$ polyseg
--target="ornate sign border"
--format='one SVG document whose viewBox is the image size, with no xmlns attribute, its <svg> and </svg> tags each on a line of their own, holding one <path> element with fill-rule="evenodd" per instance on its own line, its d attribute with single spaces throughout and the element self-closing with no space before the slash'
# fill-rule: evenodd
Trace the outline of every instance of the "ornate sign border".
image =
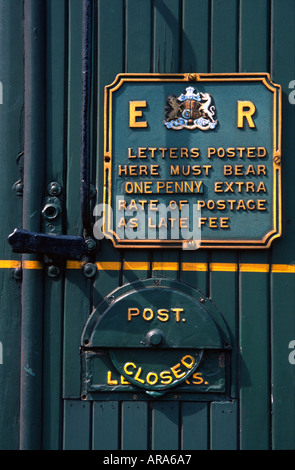
<svg viewBox="0 0 295 470">
<path fill-rule="evenodd" d="M 281 92 L 281 86 L 272 82 L 268 73 L 245 73 L 215 74 L 194 73 L 186 74 L 118 74 L 113 83 L 105 87 L 104 120 L 104 185 L 103 202 L 105 206 L 103 226 L 103 231 L 106 237 L 111 239 L 115 248 L 181 248 L 186 242 L 182 240 L 134 240 L 120 239 L 112 229 L 112 215 L 108 209 L 112 204 L 112 181 L 113 129 L 113 95 L 125 82 L 144 82 L 149 83 L 160 82 L 164 83 L 181 82 L 194 84 L 200 82 L 260 82 L 273 93 L 273 145 L 272 164 L 273 174 L 273 208 L 272 229 L 260 240 L 251 240 L 221 239 L 216 240 L 202 239 L 198 248 L 219 248 L 238 249 L 269 248 L 273 240 L 281 236 L 282 228 L 281 201 L 281 105 L 282 101 Z"/>
</svg>

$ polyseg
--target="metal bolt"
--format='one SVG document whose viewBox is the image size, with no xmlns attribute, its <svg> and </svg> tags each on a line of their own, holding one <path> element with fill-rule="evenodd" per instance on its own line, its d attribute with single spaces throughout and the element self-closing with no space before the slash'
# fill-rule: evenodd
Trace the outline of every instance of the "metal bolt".
<svg viewBox="0 0 295 470">
<path fill-rule="evenodd" d="M 188 80 L 191 81 L 196 81 L 197 79 L 197 74 L 193 73 L 189 73 L 188 76 Z"/>
<path fill-rule="evenodd" d="M 206 301 L 206 299 L 202 297 L 201 296 L 200 301 L 201 303 L 205 303 Z"/>
<path fill-rule="evenodd" d="M 83 267 L 83 271 L 84 275 L 88 278 L 94 277 L 96 275 L 97 269 L 96 265 L 92 263 L 86 263 Z"/>
<path fill-rule="evenodd" d="M 13 189 L 15 192 L 17 196 L 21 197 L 23 194 L 23 182 L 20 180 L 15 183 L 14 182 Z"/>
<path fill-rule="evenodd" d="M 86 237 L 85 242 L 87 246 L 87 250 L 90 252 L 94 251 L 95 250 L 97 246 L 95 240 L 94 240 L 91 238 L 87 238 Z"/>
<path fill-rule="evenodd" d="M 62 191 L 62 187 L 60 183 L 56 182 L 51 182 L 48 186 L 48 193 L 52 196 L 58 196 L 60 195 Z"/>
<path fill-rule="evenodd" d="M 163 335 L 161 331 L 157 329 L 153 329 L 155 330 L 151 330 L 147 335 L 147 339 L 149 344 L 153 346 L 157 346 L 161 344 L 163 340 Z"/>
<path fill-rule="evenodd" d="M 54 265 L 50 265 L 49 267 L 48 265 L 47 272 L 48 276 L 53 278 L 59 276 L 60 272 L 60 268 L 58 266 Z"/>
<path fill-rule="evenodd" d="M 22 278 L 22 269 L 20 266 L 19 268 L 15 268 L 13 271 L 13 275 L 15 280 L 21 280 Z"/>
</svg>

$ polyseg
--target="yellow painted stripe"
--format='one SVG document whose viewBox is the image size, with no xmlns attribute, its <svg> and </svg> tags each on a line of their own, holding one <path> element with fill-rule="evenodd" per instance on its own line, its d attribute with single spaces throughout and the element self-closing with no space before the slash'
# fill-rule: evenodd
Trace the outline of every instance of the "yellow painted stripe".
<svg viewBox="0 0 295 470">
<path fill-rule="evenodd" d="M 271 267 L 271 271 L 274 273 L 295 273 L 295 265 L 289 265 L 277 264 L 273 264 Z"/>
<path fill-rule="evenodd" d="M 213 272 L 236 272 L 240 271 L 242 273 L 250 272 L 273 273 L 295 273 L 295 264 L 272 264 L 272 265 L 260 263 L 261 264 L 249 263 L 210 263 L 209 265 L 206 263 L 194 263 L 184 262 L 179 265 L 177 262 L 152 262 L 152 268 L 155 271 L 176 271 L 180 268 L 184 271 L 192 271 L 207 272 L 209 266 L 209 270 Z M 118 271 L 122 268 L 125 270 L 142 271 L 148 271 L 151 266 L 150 262 L 140 261 L 133 261 L 115 262 L 102 261 L 96 263 L 97 269 L 101 271 L 105 270 Z M 25 261 L 9 260 L 0 260 L 0 269 L 13 269 L 22 267 L 24 269 L 36 269 L 40 270 L 44 268 L 44 264 L 39 261 L 23 260 Z M 66 269 L 81 269 L 85 262 L 67 260 L 66 265 Z"/>
<path fill-rule="evenodd" d="M 120 262 L 97 262 L 96 265 L 98 270 L 112 270 L 117 271 L 121 269 L 122 265 L 122 263 Z"/>
<path fill-rule="evenodd" d="M 82 263 L 78 261 L 68 260 L 66 263 L 66 268 L 69 269 L 81 269 L 82 265 Z"/>
<path fill-rule="evenodd" d="M 44 266 L 42 262 L 37 261 L 25 260 L 24 262 L 23 260 L 21 264 L 23 269 L 35 269 L 39 270 L 44 268 Z"/>
<path fill-rule="evenodd" d="M 238 268 L 238 265 L 235 263 L 210 263 L 210 270 L 212 271 L 231 272 L 236 272 Z"/>
<path fill-rule="evenodd" d="M 150 263 L 148 262 L 136 262 L 124 261 L 123 265 L 123 269 L 126 270 L 135 270 L 133 271 L 140 270 L 149 270 L 150 268 Z"/>
<path fill-rule="evenodd" d="M 183 262 L 181 265 L 182 270 L 185 271 L 197 271 L 206 272 L 208 269 L 208 264 L 206 263 L 193 263 Z"/>
<path fill-rule="evenodd" d="M 242 272 L 262 272 L 266 273 L 269 272 L 270 268 L 270 265 L 268 264 L 252 264 L 242 263 L 240 264 L 239 265 L 239 271 Z"/>
<path fill-rule="evenodd" d="M 21 263 L 20 261 L 12 260 L 0 260 L 0 268 L 13 269 L 21 267 Z"/>
<path fill-rule="evenodd" d="M 179 264 L 176 262 L 153 262 L 152 265 L 152 269 L 156 271 L 156 270 L 169 271 L 177 271 L 179 268 Z"/>
</svg>

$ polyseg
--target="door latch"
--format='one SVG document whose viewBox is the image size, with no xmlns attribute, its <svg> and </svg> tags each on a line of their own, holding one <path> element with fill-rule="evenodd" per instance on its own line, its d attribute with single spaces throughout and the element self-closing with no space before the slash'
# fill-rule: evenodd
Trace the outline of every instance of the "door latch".
<svg viewBox="0 0 295 470">
<path fill-rule="evenodd" d="M 58 235 L 45 234 L 32 232 L 22 229 L 15 229 L 14 232 L 9 235 L 8 241 L 12 247 L 12 251 L 15 253 L 36 253 L 54 257 L 58 256 L 61 257 L 65 257 L 68 259 L 81 259 L 85 255 L 93 251 L 93 240 L 89 238 L 89 241 L 80 236 Z"/>
<path fill-rule="evenodd" d="M 8 236 L 8 241 L 12 247 L 12 251 L 16 253 L 43 254 L 50 258 L 60 257 L 74 260 L 78 260 L 85 256 L 95 252 L 97 245 L 96 241 L 90 237 L 64 235 L 61 233 L 62 227 L 62 207 L 61 202 L 58 197 L 61 192 L 61 187 L 59 184 L 60 192 L 52 192 L 52 187 L 56 188 L 57 183 L 51 183 L 48 187 L 49 196 L 45 199 L 43 208 L 41 212 L 43 221 L 42 228 L 44 233 L 39 233 L 17 228 Z"/>
</svg>

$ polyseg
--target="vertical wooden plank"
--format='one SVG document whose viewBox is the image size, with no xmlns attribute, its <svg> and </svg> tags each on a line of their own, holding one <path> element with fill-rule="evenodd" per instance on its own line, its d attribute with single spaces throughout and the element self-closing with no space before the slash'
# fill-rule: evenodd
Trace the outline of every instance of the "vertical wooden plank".
<svg viewBox="0 0 295 470">
<path fill-rule="evenodd" d="M 119 432 L 119 403 L 116 401 L 97 401 L 93 403 L 93 418 L 92 441 L 92 450 L 119 450 L 119 441 L 120 437 Z"/>
<path fill-rule="evenodd" d="M 64 337 L 63 354 L 64 358 L 63 377 L 63 398 L 76 398 L 80 397 L 81 385 L 81 361 L 80 354 L 81 338 L 82 332 L 91 310 L 90 306 L 91 296 L 91 280 L 84 278 L 81 269 L 72 269 L 67 271 L 64 304 Z"/>
<path fill-rule="evenodd" d="M 272 437 L 273 449 L 277 450 L 286 449 L 294 449 L 295 435 L 295 423 L 294 419 L 295 411 L 294 393 L 295 375 L 295 366 L 289 363 L 289 342 L 295 339 L 295 316 L 294 273 L 280 272 L 274 268 L 276 264 L 294 265 L 295 255 L 295 243 L 294 194 L 293 190 L 295 178 L 295 166 L 293 157 L 295 116 L 295 105 L 289 101 L 289 83 L 295 79 L 295 44 L 293 31 L 295 27 L 295 4 L 290 0 L 283 0 L 279 2 L 272 1 L 272 54 L 271 69 L 272 79 L 277 83 L 281 84 L 283 93 L 282 100 L 283 117 L 282 132 L 282 144 L 283 152 L 282 156 L 283 206 L 283 238 L 275 243 L 272 250 L 272 262 L 273 268 L 271 278 L 272 336 L 272 398 L 273 402 L 272 411 Z"/>
<path fill-rule="evenodd" d="M 270 53 L 269 49 L 270 39 L 269 35 L 270 33 L 270 2 L 267 0 L 261 0 L 258 2 L 255 0 L 241 0 L 240 17 L 240 72 L 264 72 L 269 71 L 269 61 Z"/>
<path fill-rule="evenodd" d="M 240 387 L 240 449 L 265 450 L 270 449 L 270 411 L 271 407 L 270 390 L 270 362 L 269 299 L 269 272 L 251 273 L 241 271 L 240 276 Z M 253 259 L 249 253 L 246 261 L 255 263 L 257 256 Z M 240 268 L 243 269 L 243 263 Z"/>
<path fill-rule="evenodd" d="M 126 44 L 125 67 L 125 72 L 138 73 L 147 73 L 151 71 L 151 52 L 152 42 L 151 33 L 152 11 L 151 2 L 149 1 L 138 2 L 137 0 L 126 0 Z M 140 50 L 140 53 L 135 52 Z"/>
<path fill-rule="evenodd" d="M 210 421 L 211 439 L 211 450 L 238 450 L 237 413 L 237 402 L 212 402 L 211 405 Z"/>
<path fill-rule="evenodd" d="M 211 38 L 211 62 L 212 70 L 216 73 L 233 72 L 237 72 L 238 62 L 238 2 L 235 0 L 212 0 L 212 7 Z"/>
<path fill-rule="evenodd" d="M 180 52 L 179 43 L 181 28 L 181 22 L 179 18 L 180 10 L 179 0 L 154 0 L 154 39 L 153 62 L 153 72 L 170 73 L 176 72 L 179 70 L 180 62 Z"/>
<path fill-rule="evenodd" d="M 115 79 L 116 75 L 124 71 L 125 42 L 124 35 L 125 16 L 124 9 L 124 3 L 120 0 L 113 0 L 110 2 L 98 2 L 97 13 L 98 17 L 97 21 L 98 27 L 97 66 L 97 87 L 98 91 L 97 102 L 97 107 L 99 111 L 97 129 L 97 189 L 98 191 L 97 198 L 98 203 L 102 202 L 103 190 L 104 135 L 104 87 L 112 83 Z"/>
<path fill-rule="evenodd" d="M 272 404 L 272 446 L 273 450 L 294 450 L 295 442 L 295 427 L 294 418 L 295 412 L 294 397 L 295 375 L 295 365 L 290 361 L 294 348 L 289 346 L 295 338 L 295 321 L 294 317 L 295 305 L 295 295 L 294 291 L 295 279 L 295 274 L 273 273 L 271 286 L 272 292 L 272 392 L 271 396 Z"/>
<path fill-rule="evenodd" d="M 152 450 L 179 450 L 179 402 L 154 402 L 152 405 L 152 441 L 151 446 Z"/>
<path fill-rule="evenodd" d="M 72 400 L 65 400 L 64 405 L 64 433 L 63 450 L 90 450 L 90 402 L 83 402 Z"/>
<path fill-rule="evenodd" d="M 239 320 L 240 328 L 240 408 L 240 449 L 269 449 L 270 443 L 270 350 L 269 271 L 268 267 L 269 259 L 269 252 L 253 252 L 245 251 L 240 253 L 239 260 L 239 287 L 240 295 L 239 302 L 240 316 Z M 251 0 L 246 2 L 242 0 L 240 12 L 240 71 L 252 72 L 268 71 L 269 65 L 269 31 L 270 19 L 269 2 L 263 1 L 257 2 Z M 247 266 L 249 262 L 254 272 L 248 272 Z M 251 34 L 248 28 L 251 23 Z"/>
<path fill-rule="evenodd" d="M 74 0 L 69 3 L 69 22 L 68 81 L 68 118 L 67 141 L 67 180 L 66 195 L 67 233 L 71 235 L 82 235 L 82 229 L 80 207 L 80 135 L 81 125 L 80 120 L 81 112 L 81 58 L 82 36 L 82 2 Z M 91 310 L 91 299 L 92 281 L 83 276 L 81 266 L 77 265 L 77 269 L 67 269 L 65 280 L 64 309 L 64 340 L 63 395 L 66 398 L 80 397 L 80 340 L 83 328 Z"/>
<path fill-rule="evenodd" d="M 182 402 L 181 407 L 182 426 L 181 443 L 181 450 L 205 450 L 209 449 L 208 428 L 208 404 L 205 402 Z"/>
<path fill-rule="evenodd" d="M 121 450 L 147 450 L 148 448 L 149 427 L 148 416 L 148 402 L 136 402 L 128 401 L 122 403 L 122 417 Z"/>
<path fill-rule="evenodd" d="M 209 268 L 209 256 L 207 251 L 203 251 L 199 250 L 197 252 L 188 250 L 180 252 L 180 266 L 181 272 L 180 277 L 181 281 L 191 285 L 191 286 L 200 290 L 205 296 L 209 296 L 208 274 Z"/>
<path fill-rule="evenodd" d="M 62 346 L 63 298 L 63 280 L 61 275 L 57 279 L 47 278 L 44 283 L 45 297 L 46 302 L 44 306 L 44 352 L 43 393 L 43 403 L 47 403 L 43 408 L 43 449 L 54 450 L 58 450 L 61 448 L 62 436 L 62 365 Z"/>
<path fill-rule="evenodd" d="M 46 131 L 47 135 L 46 144 L 46 187 L 50 182 L 58 181 L 64 189 L 65 131 L 66 121 L 65 117 L 66 99 L 66 68 L 67 56 L 65 39 L 67 22 L 66 17 L 67 13 L 65 5 L 56 0 L 46 2 L 47 39 L 46 43 L 47 53 L 47 72 Z M 62 333 L 63 311 L 63 276 L 61 275 L 56 278 L 45 277 L 44 284 L 44 348 L 45 354 L 44 358 L 43 401 L 47 406 L 43 408 L 43 449 L 61 449 L 62 431 L 61 433 L 62 411 L 61 391 L 62 387 Z"/>
<path fill-rule="evenodd" d="M 194 72 L 203 73 L 208 72 L 209 68 L 210 33 L 210 0 L 205 0 L 201 2 L 197 2 L 194 0 L 183 0 L 183 21 L 182 44 L 182 72 Z"/>
<path fill-rule="evenodd" d="M 210 273 L 210 297 L 222 314 L 228 326 L 233 342 L 231 366 L 232 372 L 231 396 L 236 397 L 238 389 L 238 356 L 239 352 L 238 335 L 238 281 L 237 268 L 238 256 L 236 251 L 217 250 L 212 252 L 211 256 Z M 212 0 L 211 15 L 211 72 L 220 72 L 224 73 L 237 72 L 238 66 L 238 2 L 234 0 Z M 219 421 L 214 419 L 211 423 L 211 437 L 225 432 L 219 428 Z M 233 426 L 227 431 L 226 440 L 231 440 L 235 438 L 237 431 Z M 214 448 L 215 444 L 211 442 L 211 447 Z M 218 405 L 214 405 L 213 409 L 218 408 Z M 234 425 L 238 426 L 236 420 Z"/>
<path fill-rule="evenodd" d="M 24 45 L 23 40 L 23 2 L 19 0 L 15 2 L 0 2 L 0 162 L 1 166 L 0 187 L 0 214 L 1 218 L 0 231 L 0 260 L 21 260 L 20 255 L 13 254 L 7 242 L 7 236 L 17 227 L 21 226 L 22 220 L 22 197 L 17 195 L 13 188 L 14 183 L 22 179 L 23 159 L 19 157 L 23 151 L 23 107 L 24 103 L 23 92 L 23 81 L 24 77 L 23 64 Z M 0 365 L 0 450 L 17 450 L 19 442 L 19 404 L 20 392 L 19 387 L 20 365 L 20 337 L 21 315 L 21 281 L 14 279 L 14 271 L 10 269 L 0 269 L 0 307 L 1 311 L 0 320 L 0 338 L 2 354 Z"/>
</svg>

